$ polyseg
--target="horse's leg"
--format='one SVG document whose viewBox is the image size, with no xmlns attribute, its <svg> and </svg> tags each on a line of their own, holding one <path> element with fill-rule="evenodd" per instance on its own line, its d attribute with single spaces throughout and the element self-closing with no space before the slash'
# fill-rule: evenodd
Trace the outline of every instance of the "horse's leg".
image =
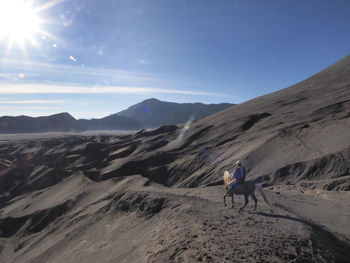
<svg viewBox="0 0 350 263">
<path fill-rule="evenodd" d="M 248 196 L 247 194 L 244 195 L 245 203 L 239 210 L 239 212 L 244 209 L 246 205 L 247 205 L 249 201 Z"/>
<path fill-rule="evenodd" d="M 252 198 L 253 198 L 255 203 L 254 210 L 256 209 L 257 205 L 257 199 L 255 195 L 253 194 L 251 194 Z"/>
<path fill-rule="evenodd" d="M 232 194 L 232 207 L 231 207 L 233 210 L 234 206 L 234 194 Z"/>
</svg>

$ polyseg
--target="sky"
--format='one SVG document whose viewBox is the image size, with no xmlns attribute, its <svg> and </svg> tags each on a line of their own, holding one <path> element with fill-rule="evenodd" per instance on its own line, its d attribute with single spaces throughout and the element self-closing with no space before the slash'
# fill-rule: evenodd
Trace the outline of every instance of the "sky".
<svg viewBox="0 0 350 263">
<path fill-rule="evenodd" d="M 350 54 L 350 1 L 332 0 L 175 0 L 0 0 L 0 116 L 11 115 L 43 116 L 67 111 L 76 118 L 99 118 L 121 111 L 150 97 L 172 102 L 239 103 L 288 87 L 316 73 L 342 58 Z"/>
</svg>

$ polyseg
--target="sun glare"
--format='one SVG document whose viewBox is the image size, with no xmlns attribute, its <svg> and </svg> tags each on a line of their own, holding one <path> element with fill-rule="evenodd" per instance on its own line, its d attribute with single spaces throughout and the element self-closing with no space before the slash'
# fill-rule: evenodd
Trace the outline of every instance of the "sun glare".
<svg viewBox="0 0 350 263">
<path fill-rule="evenodd" d="M 35 42 L 34 36 L 40 32 L 40 27 L 41 21 L 35 9 L 30 1 L 18 0 L 0 0 L 0 41 L 7 41 L 14 44 L 24 45 L 25 42 L 29 40 L 33 45 Z"/>
</svg>

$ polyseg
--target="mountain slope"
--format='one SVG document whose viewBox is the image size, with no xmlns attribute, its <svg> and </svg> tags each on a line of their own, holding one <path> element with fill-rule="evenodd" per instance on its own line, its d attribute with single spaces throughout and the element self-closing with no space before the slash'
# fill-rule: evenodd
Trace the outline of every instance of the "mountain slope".
<svg viewBox="0 0 350 263">
<path fill-rule="evenodd" d="M 248 170 L 248 178 L 264 180 L 269 183 L 284 182 L 290 184 L 301 184 L 330 189 L 349 189 L 349 179 L 350 173 L 348 165 L 350 158 L 350 55 L 330 67 L 306 80 L 286 89 L 240 104 L 203 119 L 193 122 L 191 126 L 164 126 L 152 131 L 143 131 L 118 139 L 120 145 L 106 147 L 103 142 L 79 150 L 80 156 L 92 149 L 105 149 L 102 151 L 98 150 L 98 158 L 92 153 L 85 161 L 90 160 L 90 170 L 95 162 L 96 164 L 89 173 L 95 180 L 107 179 L 112 177 L 139 174 L 165 185 L 194 186 L 221 183 L 223 171 L 231 168 L 236 159 L 241 159 Z M 68 159 L 68 152 L 61 157 L 67 165 L 71 163 Z M 77 148 L 80 141 L 71 142 Z M 48 162 L 47 166 L 55 165 Z"/>
<path fill-rule="evenodd" d="M 270 182 L 304 183 L 308 185 L 311 181 L 320 180 L 321 187 L 336 188 L 341 185 L 349 190 L 349 169 L 346 164 L 349 159 L 350 133 L 348 132 L 350 127 L 350 55 L 317 74 L 293 86 L 268 95 L 257 98 L 196 122 L 186 135 L 187 138 L 196 137 L 195 142 L 189 147 L 196 156 L 192 158 L 193 162 L 200 160 L 202 169 L 187 172 L 188 177 L 182 185 L 191 185 L 201 183 L 211 183 L 215 177 L 218 181 L 224 169 L 228 169 L 236 159 L 242 159 L 249 171 L 249 178 L 263 177 Z M 202 162 L 203 156 L 203 150 L 215 155 L 215 165 L 206 158 Z M 182 171 L 173 168 L 175 176 Z M 323 178 L 329 180 L 322 182 Z"/>
<path fill-rule="evenodd" d="M 212 114 L 230 107 L 234 104 L 223 103 L 219 104 L 185 103 L 180 103 L 166 102 L 155 99 L 148 99 L 130 107 L 127 109 L 116 114 L 116 115 L 121 116 L 126 116 L 134 119 L 140 123 L 147 128 L 154 128 L 163 125 L 184 123 L 191 119 L 200 119 L 208 116 Z"/>
<path fill-rule="evenodd" d="M 35 118 L 26 116 L 12 117 L 8 116 L 0 117 L 0 133 L 25 133 L 48 132 L 52 132 L 75 131 L 81 131 L 85 129 L 78 123 L 76 119 L 72 117 L 69 113 L 60 113 L 55 115 L 39 117 Z"/>
<path fill-rule="evenodd" d="M 289 88 L 240 104 L 195 122 L 189 127 L 165 126 L 153 131 L 141 131 L 124 139 L 125 146 L 113 152 L 105 150 L 99 153 L 98 166 L 94 168 L 93 177 L 104 178 L 141 174 L 165 185 L 195 186 L 219 183 L 224 170 L 231 169 L 235 160 L 241 159 L 248 170 L 248 178 L 264 180 L 270 183 L 283 182 L 291 184 L 302 184 L 329 189 L 349 189 L 349 180 L 350 172 L 347 164 L 350 158 L 350 88 L 350 55 L 314 76 Z"/>
<path fill-rule="evenodd" d="M 159 129 L 153 133 L 140 131 L 130 139 L 135 143 L 124 149 L 133 153 L 109 163 L 97 173 L 104 178 L 122 175 L 142 174 L 166 185 L 193 186 L 221 183 L 223 171 L 231 168 L 236 159 L 241 159 L 248 170 L 248 178 L 263 180 L 268 183 L 283 182 L 327 189 L 350 189 L 349 181 L 350 173 L 347 165 L 350 160 L 350 88 L 350 55 L 321 72 L 295 85 L 277 92 L 240 104 L 195 122 L 189 128 L 173 127 Z M 152 134 L 159 136 L 152 139 Z"/>
</svg>

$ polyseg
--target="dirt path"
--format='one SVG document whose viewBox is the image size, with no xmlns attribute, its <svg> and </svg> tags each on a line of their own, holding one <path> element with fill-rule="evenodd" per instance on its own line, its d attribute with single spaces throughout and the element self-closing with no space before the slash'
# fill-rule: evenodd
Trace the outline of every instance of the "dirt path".
<svg viewBox="0 0 350 263">
<path fill-rule="evenodd" d="M 260 200 L 257 211 L 252 211 L 253 201 L 244 212 L 238 213 L 238 207 L 243 204 L 243 197 L 236 198 L 236 209 L 231 209 L 222 205 L 222 187 L 208 187 L 210 188 L 182 189 L 170 189 L 178 194 L 186 196 L 193 204 L 187 213 L 180 213 L 186 220 L 187 229 L 185 231 L 184 242 L 179 244 L 168 259 L 169 251 L 162 254 L 156 253 L 158 260 L 170 260 L 176 262 L 188 261 L 209 262 L 283 262 L 288 261 L 293 262 L 333 262 L 345 262 L 349 256 L 349 243 L 344 242 L 344 235 L 341 240 L 331 232 L 327 226 L 321 226 L 317 222 L 302 216 L 304 211 L 299 209 L 300 214 L 296 214 L 285 208 L 294 200 L 285 202 L 284 198 L 280 198 L 274 191 L 267 194 L 274 205 L 268 206 Z M 286 205 L 284 206 L 278 205 L 277 201 Z M 314 211 L 322 212 L 315 207 Z"/>
</svg>

